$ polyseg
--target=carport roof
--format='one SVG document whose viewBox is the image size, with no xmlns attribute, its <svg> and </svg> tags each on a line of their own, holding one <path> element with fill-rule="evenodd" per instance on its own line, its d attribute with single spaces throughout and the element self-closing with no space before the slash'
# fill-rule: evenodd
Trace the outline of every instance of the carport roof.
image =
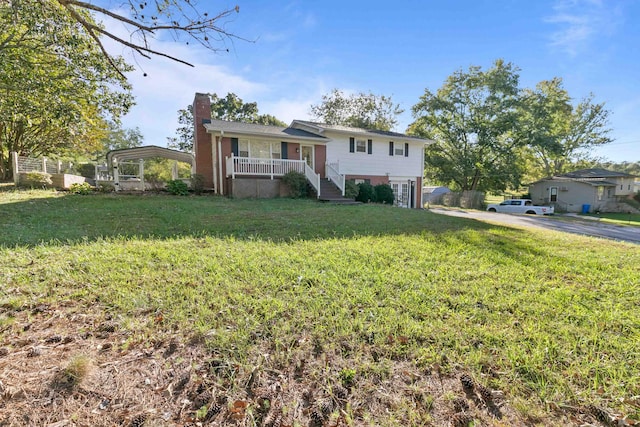
<svg viewBox="0 0 640 427">
<path fill-rule="evenodd" d="M 109 151 L 106 155 L 107 160 L 107 164 L 111 165 L 114 160 L 119 162 L 124 161 L 160 157 L 187 163 L 193 165 L 195 162 L 194 156 L 190 153 L 179 151 L 152 145 L 150 146 L 145 146 L 113 150 Z"/>
</svg>

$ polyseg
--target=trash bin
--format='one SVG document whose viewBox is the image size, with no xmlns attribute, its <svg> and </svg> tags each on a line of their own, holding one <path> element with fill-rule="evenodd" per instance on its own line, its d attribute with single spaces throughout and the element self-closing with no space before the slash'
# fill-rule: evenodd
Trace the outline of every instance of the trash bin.
<svg viewBox="0 0 640 427">
<path fill-rule="evenodd" d="M 583 204 L 581 213 L 584 214 L 588 214 L 590 210 L 590 205 L 588 204 Z"/>
</svg>

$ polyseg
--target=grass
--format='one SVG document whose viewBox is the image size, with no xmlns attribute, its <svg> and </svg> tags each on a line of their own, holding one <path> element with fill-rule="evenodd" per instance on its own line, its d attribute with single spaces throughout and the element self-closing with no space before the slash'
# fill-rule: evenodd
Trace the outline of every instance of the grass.
<svg viewBox="0 0 640 427">
<path fill-rule="evenodd" d="M 333 206 L 306 200 L 235 200 L 213 197 L 127 196 L 102 195 L 76 196 L 47 191 L 0 192 L 0 281 L 0 308 L 30 306 L 43 302 L 74 301 L 86 307 L 97 307 L 150 335 L 158 328 L 179 330 L 186 335 L 200 336 L 214 352 L 241 365 L 253 365 L 268 347 L 273 363 L 292 364 L 300 342 L 309 342 L 343 357 L 334 368 L 336 377 L 351 384 L 391 375 L 388 365 L 405 361 L 426 370 L 435 368 L 449 376 L 467 370 L 510 397 L 525 418 L 545 411 L 547 402 L 604 403 L 638 419 L 639 409 L 624 400 L 640 394 L 640 322 L 638 318 L 640 249 L 634 245 L 545 231 L 524 231 L 420 211 L 378 206 Z M 162 325 L 139 313 L 161 313 Z"/>
<path fill-rule="evenodd" d="M 618 224 L 631 225 L 636 226 L 640 226 L 640 214 L 618 213 L 600 213 L 598 214 L 589 214 L 588 216 L 599 218 L 603 222 Z"/>
</svg>

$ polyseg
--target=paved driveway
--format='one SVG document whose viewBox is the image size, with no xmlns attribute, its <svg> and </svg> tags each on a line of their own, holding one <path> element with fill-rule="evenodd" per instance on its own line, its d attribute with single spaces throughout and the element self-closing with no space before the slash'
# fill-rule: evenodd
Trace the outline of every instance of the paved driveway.
<svg viewBox="0 0 640 427">
<path fill-rule="evenodd" d="M 633 243 L 640 244 L 640 227 L 633 226 L 617 225 L 568 217 L 559 220 L 556 216 L 517 215 L 468 210 L 460 210 L 453 208 L 431 208 L 430 211 L 434 213 L 473 219 L 487 222 L 508 225 L 514 225 L 554 230 L 590 236 L 624 241 Z"/>
</svg>

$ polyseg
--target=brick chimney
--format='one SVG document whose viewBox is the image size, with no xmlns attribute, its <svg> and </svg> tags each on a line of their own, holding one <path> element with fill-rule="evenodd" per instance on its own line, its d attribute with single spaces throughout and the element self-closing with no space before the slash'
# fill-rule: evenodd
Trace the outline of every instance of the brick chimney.
<svg viewBox="0 0 640 427">
<path fill-rule="evenodd" d="M 212 143 L 212 135 L 207 133 L 204 124 L 211 122 L 211 102 L 208 94 L 196 93 L 193 104 L 194 128 L 194 151 L 196 162 L 196 173 L 204 176 L 204 188 L 213 188 L 213 159 L 214 155 Z"/>
</svg>

